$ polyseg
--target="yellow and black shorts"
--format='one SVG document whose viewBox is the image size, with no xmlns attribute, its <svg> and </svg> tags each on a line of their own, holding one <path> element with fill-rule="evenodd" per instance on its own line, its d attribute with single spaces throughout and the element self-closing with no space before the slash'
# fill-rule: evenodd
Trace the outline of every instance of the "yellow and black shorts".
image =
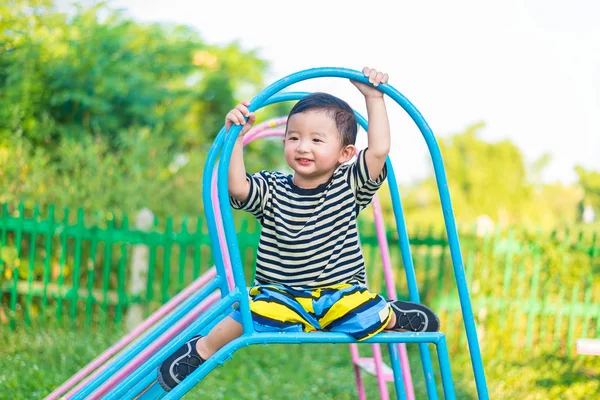
<svg viewBox="0 0 600 400">
<path fill-rule="evenodd" d="M 249 288 L 250 305 L 254 327 L 258 332 L 306 332 L 319 331 L 340 332 L 348 334 L 358 340 L 364 340 L 382 331 L 387 325 L 391 317 L 390 307 L 385 299 L 379 295 L 369 292 L 364 286 L 353 284 L 338 284 L 322 288 L 301 290 L 279 285 L 260 285 Z M 241 323 L 241 313 L 237 309 L 230 316 Z"/>
</svg>

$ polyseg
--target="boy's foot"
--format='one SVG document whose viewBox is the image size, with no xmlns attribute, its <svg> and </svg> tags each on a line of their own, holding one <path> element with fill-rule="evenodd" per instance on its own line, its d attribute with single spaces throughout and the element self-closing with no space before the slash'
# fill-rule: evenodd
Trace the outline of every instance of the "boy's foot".
<svg viewBox="0 0 600 400">
<path fill-rule="evenodd" d="M 167 392 L 171 390 L 185 378 L 198 368 L 205 360 L 200 357 L 196 350 L 196 343 L 202 336 L 199 335 L 192 338 L 170 356 L 158 367 L 157 374 L 157 380 L 163 389 Z"/>
<path fill-rule="evenodd" d="M 390 306 L 396 317 L 396 322 L 392 329 L 414 332 L 437 332 L 440 328 L 440 321 L 436 314 L 429 308 L 419 303 L 400 301 L 389 301 Z"/>
</svg>

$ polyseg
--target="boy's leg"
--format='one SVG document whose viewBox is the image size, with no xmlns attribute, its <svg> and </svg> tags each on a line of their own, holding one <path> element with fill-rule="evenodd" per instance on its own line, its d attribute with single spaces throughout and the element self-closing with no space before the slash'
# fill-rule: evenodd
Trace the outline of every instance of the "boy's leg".
<svg viewBox="0 0 600 400">
<path fill-rule="evenodd" d="M 341 284 L 322 289 L 323 293 L 315 302 L 314 306 L 315 312 L 325 330 L 330 331 L 347 333 L 359 340 L 364 340 L 384 330 L 419 332 L 435 332 L 439 330 L 439 319 L 430 309 L 419 303 L 396 301 L 387 302 L 382 296 L 371 292 L 363 286 L 348 284 Z"/>
<path fill-rule="evenodd" d="M 241 324 L 228 316 L 213 327 L 206 337 L 196 336 L 192 338 L 167 358 L 159 367 L 157 373 L 157 380 L 164 390 L 169 391 L 194 371 L 208 358 L 228 343 L 240 336 L 243 332 Z"/>
<path fill-rule="evenodd" d="M 243 331 L 242 325 L 231 317 L 228 316 L 213 327 L 206 337 L 203 337 L 198 340 L 196 344 L 196 350 L 203 359 L 205 360 L 211 356 L 228 343 L 242 335 Z"/>
</svg>

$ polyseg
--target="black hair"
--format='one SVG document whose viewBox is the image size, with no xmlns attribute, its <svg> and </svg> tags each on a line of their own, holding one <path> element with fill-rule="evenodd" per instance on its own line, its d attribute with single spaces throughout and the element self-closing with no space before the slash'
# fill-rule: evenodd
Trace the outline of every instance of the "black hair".
<svg viewBox="0 0 600 400">
<path fill-rule="evenodd" d="M 290 112 L 288 118 L 295 114 L 302 113 L 311 110 L 323 111 L 335 121 L 337 129 L 341 136 L 342 146 L 353 145 L 355 144 L 357 133 L 357 120 L 353 110 L 346 102 L 330 94 L 320 92 L 316 92 L 308 95 L 296 103 Z"/>
</svg>

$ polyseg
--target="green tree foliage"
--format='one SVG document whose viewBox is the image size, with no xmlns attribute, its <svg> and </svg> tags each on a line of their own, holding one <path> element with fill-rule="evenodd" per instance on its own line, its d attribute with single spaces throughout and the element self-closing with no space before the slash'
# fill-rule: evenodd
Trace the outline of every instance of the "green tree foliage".
<svg viewBox="0 0 600 400">
<path fill-rule="evenodd" d="M 582 192 L 576 185 L 565 185 L 560 183 L 546 184 L 542 183 L 540 178 L 544 168 L 550 161 L 550 155 L 544 155 L 530 165 L 525 162 L 522 152 L 509 140 L 492 143 L 482 140 L 479 135 L 485 124 L 480 123 L 467 128 L 465 132 L 437 139 L 443 158 L 456 219 L 462 224 L 474 224 L 482 215 L 492 221 L 495 226 L 505 226 L 518 224 L 534 229 L 573 224 L 577 218 L 577 205 L 582 196 Z M 444 224 L 436 181 L 433 175 L 414 186 L 401 188 L 404 208 L 409 224 L 422 226 L 424 224 L 440 227 Z M 391 216 L 392 209 L 387 194 L 382 195 L 384 212 Z"/>
<path fill-rule="evenodd" d="M 58 13 L 51 0 L 26 1 L 21 0 L 0 4 L 0 184 L 11 189 L 0 194 L 0 202 L 25 200 L 45 205 L 52 202 L 60 206 L 85 206 L 95 209 L 131 213 L 142 207 L 149 207 L 159 214 L 201 214 L 200 197 L 202 169 L 206 153 L 227 112 L 239 99 L 252 97 L 264 85 L 263 76 L 268 65 L 253 51 L 243 51 L 237 42 L 222 46 L 209 45 L 189 27 L 138 23 L 102 3 L 91 7 L 77 7 L 72 14 Z M 264 154 L 271 155 L 272 144 L 267 143 L 250 151 L 249 158 L 264 161 Z M 274 116 L 273 111 L 261 113 L 262 118 Z M 252 155 L 258 148 L 262 154 Z"/>
<path fill-rule="evenodd" d="M 596 212 L 600 214 L 600 172 L 589 170 L 577 165 L 575 169 L 579 179 L 579 184 L 584 192 L 583 203 L 592 207 Z"/>
</svg>

